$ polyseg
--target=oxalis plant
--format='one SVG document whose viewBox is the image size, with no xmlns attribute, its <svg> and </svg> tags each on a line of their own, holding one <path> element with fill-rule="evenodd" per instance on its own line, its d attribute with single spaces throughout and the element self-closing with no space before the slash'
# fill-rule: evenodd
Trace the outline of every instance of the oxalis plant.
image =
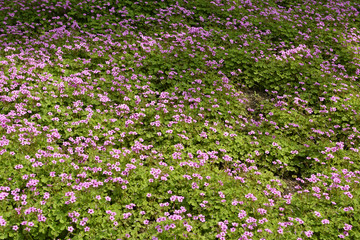
<svg viewBox="0 0 360 240">
<path fill-rule="evenodd" d="M 359 170 L 360 106 L 358 77 L 360 73 L 359 17 L 360 5 L 355 1 L 254 1 L 196 0 L 122 1 L 118 0 L 28 1 L 0 1 L 0 239 L 152 239 L 259 239 L 263 240 L 282 239 L 290 240 L 321 239 L 360 239 L 359 222 Z"/>
</svg>

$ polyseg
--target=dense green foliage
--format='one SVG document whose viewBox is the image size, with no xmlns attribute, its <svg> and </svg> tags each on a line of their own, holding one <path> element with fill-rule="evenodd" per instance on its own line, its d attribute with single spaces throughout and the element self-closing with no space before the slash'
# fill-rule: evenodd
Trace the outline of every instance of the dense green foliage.
<svg viewBox="0 0 360 240">
<path fill-rule="evenodd" d="M 360 71 L 360 57 L 359 4 L 348 1 L 304 1 L 194 0 L 132 1 L 128 0 L 88 1 L 33 0 L 29 1 L 0 1 L 0 164 L 0 239 L 268 239 L 360 239 L 359 187 L 360 89 L 358 78 Z"/>
</svg>

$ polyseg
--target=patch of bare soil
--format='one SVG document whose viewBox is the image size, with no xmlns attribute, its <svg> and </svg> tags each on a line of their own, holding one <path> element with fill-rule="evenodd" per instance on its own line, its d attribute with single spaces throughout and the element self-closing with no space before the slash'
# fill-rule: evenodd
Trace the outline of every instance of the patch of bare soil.
<svg viewBox="0 0 360 240">
<path fill-rule="evenodd" d="M 298 191 L 305 189 L 308 184 L 307 182 L 303 182 L 295 179 L 293 178 L 283 178 L 285 179 L 280 179 L 285 183 L 287 187 L 283 193 L 281 194 L 285 195 L 290 194 L 288 193 L 294 194 Z"/>
</svg>

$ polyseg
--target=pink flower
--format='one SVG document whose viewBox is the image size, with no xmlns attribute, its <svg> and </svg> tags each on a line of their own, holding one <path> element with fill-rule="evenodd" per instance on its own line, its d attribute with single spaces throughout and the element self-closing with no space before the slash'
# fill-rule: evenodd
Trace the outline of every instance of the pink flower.
<svg viewBox="0 0 360 240">
<path fill-rule="evenodd" d="M 320 222 L 322 222 L 322 224 L 329 224 L 329 220 L 328 219 L 324 219 Z"/>
<path fill-rule="evenodd" d="M 303 224 L 305 222 L 299 218 L 295 218 L 295 220 L 299 222 L 301 224 Z"/>
<path fill-rule="evenodd" d="M 350 198 L 353 198 L 353 195 L 349 192 L 344 192 L 344 195 L 346 195 Z"/>
<path fill-rule="evenodd" d="M 257 211 L 262 215 L 266 214 L 267 212 L 265 209 L 261 208 L 257 209 Z"/>
<path fill-rule="evenodd" d="M 352 229 L 352 225 L 348 224 L 345 223 L 344 230 L 346 231 L 350 231 Z"/>
<path fill-rule="evenodd" d="M 313 234 L 313 231 L 307 231 L 306 230 L 305 235 L 310 238 Z"/>
<path fill-rule="evenodd" d="M 246 211 L 242 210 L 241 210 L 238 215 L 239 218 L 242 219 L 245 217 L 246 217 L 247 213 L 246 215 Z"/>
<path fill-rule="evenodd" d="M 5 218 L 4 220 L 2 216 L 0 216 L 0 226 L 6 226 L 7 222 L 5 220 Z"/>
<path fill-rule="evenodd" d="M 206 132 L 202 132 L 200 135 L 200 137 L 206 138 L 207 140 L 207 136 Z"/>
<path fill-rule="evenodd" d="M 321 214 L 319 212 L 315 211 L 314 212 L 317 217 L 321 217 Z"/>
</svg>

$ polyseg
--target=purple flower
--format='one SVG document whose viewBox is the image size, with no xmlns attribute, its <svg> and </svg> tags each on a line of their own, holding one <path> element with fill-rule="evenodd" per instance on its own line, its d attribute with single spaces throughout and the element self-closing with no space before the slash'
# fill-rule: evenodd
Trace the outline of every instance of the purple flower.
<svg viewBox="0 0 360 240">
<path fill-rule="evenodd" d="M 322 222 L 322 224 L 329 224 L 330 223 L 328 219 L 324 219 L 320 222 Z"/>
<path fill-rule="evenodd" d="M 352 225 L 348 224 L 345 223 L 344 230 L 346 231 L 350 231 L 352 229 Z"/>
<path fill-rule="evenodd" d="M 311 230 L 307 231 L 306 230 L 305 235 L 310 238 L 311 238 L 313 234 L 313 231 L 309 231 Z"/>
<path fill-rule="evenodd" d="M 0 216 L 0 226 L 6 226 L 7 222 L 5 220 L 5 218 L 4 220 L 2 216 Z"/>
<path fill-rule="evenodd" d="M 319 212 L 315 211 L 314 212 L 317 217 L 321 217 L 321 214 Z"/>
<path fill-rule="evenodd" d="M 238 215 L 239 218 L 242 219 L 245 217 L 246 217 L 247 213 L 246 215 L 246 211 L 242 210 L 241 210 Z"/>
</svg>

